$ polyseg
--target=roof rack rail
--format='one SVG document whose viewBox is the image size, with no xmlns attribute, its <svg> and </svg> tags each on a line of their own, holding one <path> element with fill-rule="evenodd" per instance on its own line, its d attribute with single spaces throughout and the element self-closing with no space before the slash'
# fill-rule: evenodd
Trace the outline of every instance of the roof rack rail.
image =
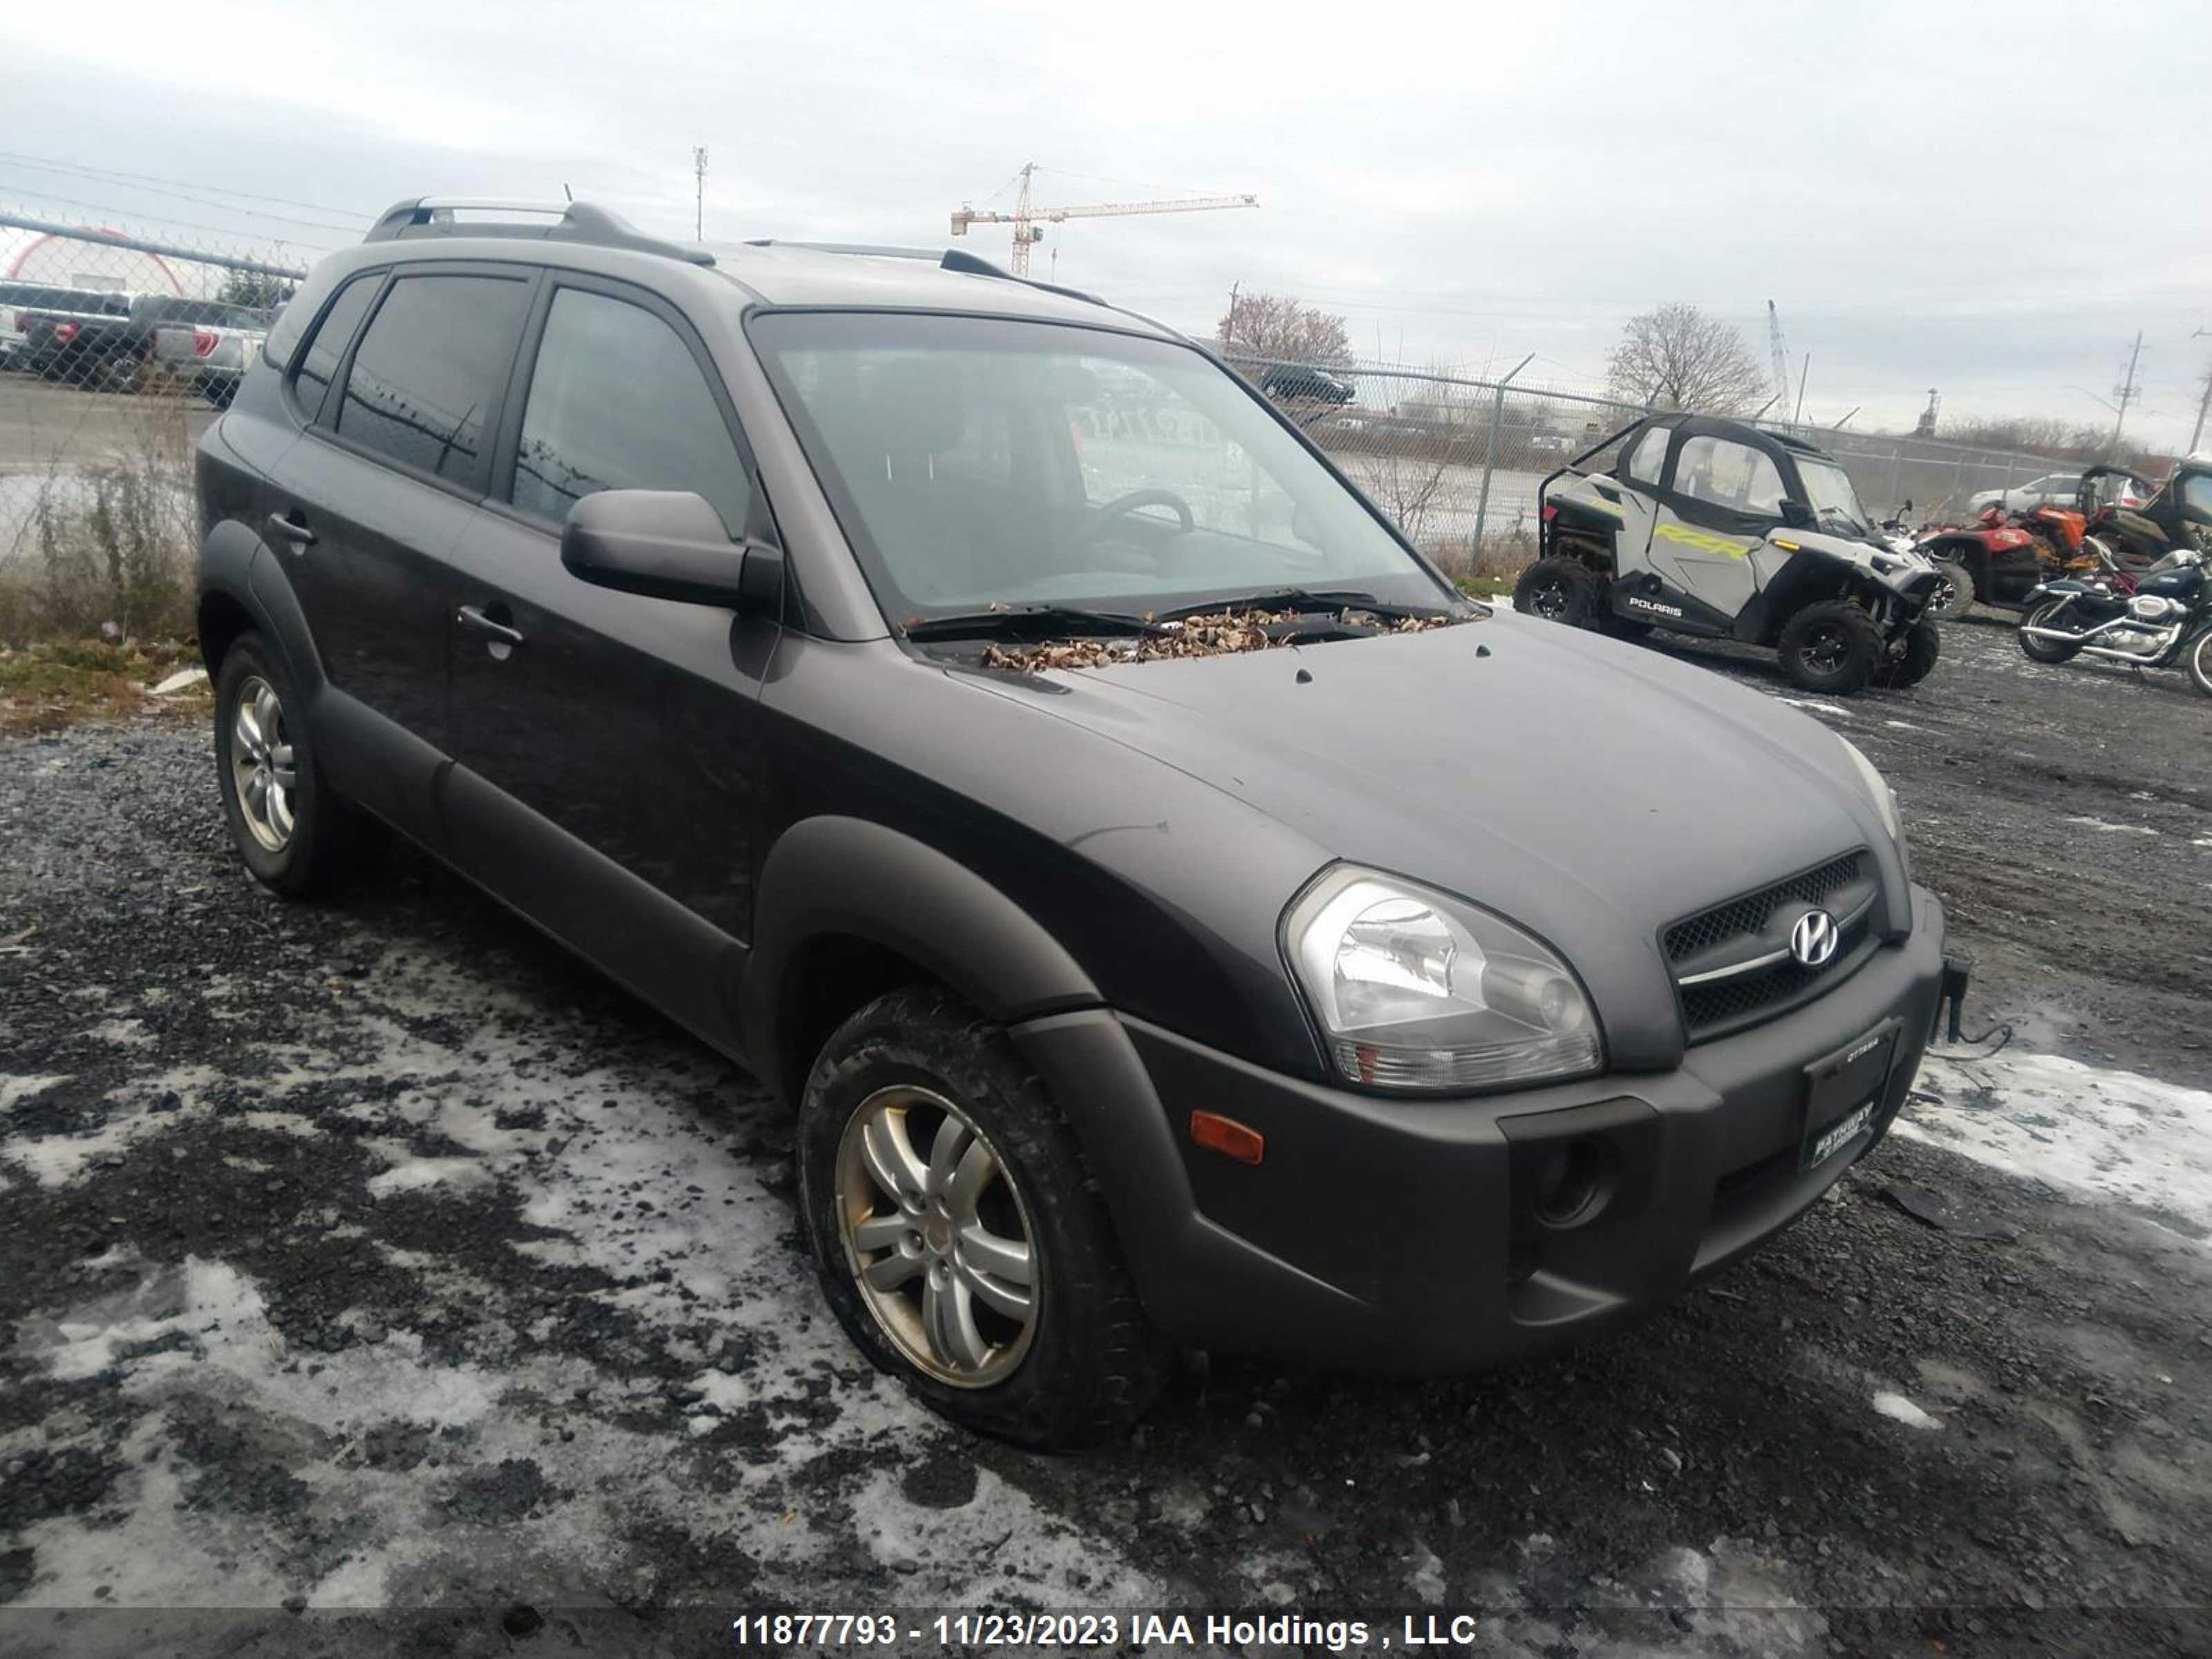
<svg viewBox="0 0 2212 1659">
<path fill-rule="evenodd" d="M 923 260 L 935 263 L 946 270 L 1009 281 L 1086 303 L 1113 308 L 1102 296 L 1091 292 L 1018 275 L 983 258 L 961 249 L 938 249 L 847 243 L 785 240 L 769 238 L 749 239 L 745 246 L 763 247 L 786 247 L 820 252 Z"/>
<path fill-rule="evenodd" d="M 715 264 L 714 254 L 705 248 L 645 235 L 613 211 L 591 203 L 573 201 L 559 203 L 427 196 L 401 201 L 386 210 L 363 238 L 364 243 L 425 237 L 508 237 L 568 241 L 653 253 L 702 265 Z M 520 219 L 459 218 L 463 213 L 528 215 Z"/>
</svg>

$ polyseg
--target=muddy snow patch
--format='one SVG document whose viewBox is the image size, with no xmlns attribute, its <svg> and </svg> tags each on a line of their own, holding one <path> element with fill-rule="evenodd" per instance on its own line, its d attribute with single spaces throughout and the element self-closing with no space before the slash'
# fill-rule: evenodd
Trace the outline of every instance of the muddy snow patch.
<svg viewBox="0 0 2212 1659">
<path fill-rule="evenodd" d="M 1821 714 L 1846 719 L 1851 718 L 1851 712 L 1838 705 L 1811 700 L 1782 696 L 1777 699 L 1794 707 Z"/>
<path fill-rule="evenodd" d="M 1917 1430 L 1934 1431 L 1942 1429 L 1942 1422 L 1925 1411 L 1908 1397 L 1894 1391 L 1882 1390 L 1874 1393 L 1871 1402 L 1873 1408 L 1878 1414 Z"/>
<path fill-rule="evenodd" d="M 1912 1101 L 1895 1127 L 1899 1133 L 1974 1158 L 2012 1174 L 2039 1179 L 2072 1194 L 2129 1203 L 2212 1245 L 2212 1093 L 2042 1053 L 2006 1051 L 1986 1059 L 1960 1060 L 1929 1058 L 1923 1065 Z"/>
<path fill-rule="evenodd" d="M 100 1158 L 121 1154 L 139 1140 L 206 1115 L 203 1092 L 225 1081 L 224 1074 L 207 1066 L 193 1066 L 160 1074 L 100 1095 L 85 1113 L 96 1120 L 89 1128 L 42 1135 L 11 1134 L 0 1146 L 0 1164 L 11 1164 L 45 1187 L 61 1187 L 78 1179 Z M 71 1080 L 66 1078 L 0 1079 L 0 1110 L 44 1093 L 47 1088 Z M 29 1085 L 10 1097 L 9 1084 Z"/>
<path fill-rule="evenodd" d="M 2087 816 L 2074 816 L 2065 818 L 2063 822 L 2106 834 L 2126 834 L 2155 837 L 2160 832 L 2150 827 L 2113 823 Z"/>
<path fill-rule="evenodd" d="M 31 1098 L 54 1086 L 70 1080 L 67 1075 L 0 1076 L 0 1111 L 9 1110 L 19 1103 Z"/>
</svg>

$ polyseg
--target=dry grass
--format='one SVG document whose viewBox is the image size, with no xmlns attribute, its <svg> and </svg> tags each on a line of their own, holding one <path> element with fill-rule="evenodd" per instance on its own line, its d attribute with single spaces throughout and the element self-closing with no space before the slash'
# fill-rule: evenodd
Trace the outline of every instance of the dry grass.
<svg viewBox="0 0 2212 1659">
<path fill-rule="evenodd" d="M 33 489 L 10 491 L 11 521 L 0 525 L 0 647 L 21 647 L 33 641 L 99 637 L 131 641 L 183 637 L 192 628 L 191 562 L 197 538 L 188 428 L 182 399 L 147 396 L 117 401 L 124 411 L 94 441 L 64 428 L 51 434 L 52 462 Z"/>
<path fill-rule="evenodd" d="M 99 641 L 42 643 L 21 650 L 0 649 L 0 733 L 48 732 L 84 720 L 115 720 L 149 714 L 196 720 L 206 719 L 211 696 L 205 682 L 159 698 L 151 696 L 151 688 L 180 669 L 198 666 L 198 647 L 183 642 L 112 644 Z"/>
</svg>

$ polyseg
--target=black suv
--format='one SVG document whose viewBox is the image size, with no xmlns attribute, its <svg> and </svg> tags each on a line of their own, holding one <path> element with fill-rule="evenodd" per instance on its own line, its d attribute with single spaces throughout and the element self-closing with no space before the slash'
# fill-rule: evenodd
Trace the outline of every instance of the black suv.
<svg viewBox="0 0 2212 1659">
<path fill-rule="evenodd" d="M 592 207 L 477 223 L 431 201 L 404 203 L 307 282 L 202 448 L 201 643 L 216 684 L 218 776 L 236 844 L 263 883 L 302 895 L 341 872 L 364 822 L 388 824 L 459 870 L 778 1089 L 796 1108 L 799 1203 L 828 1299 L 858 1345 L 951 1417 L 1036 1445 L 1107 1431 L 1145 1405 L 1172 1341 L 1405 1372 L 1465 1368 L 1616 1324 L 1796 1218 L 1880 1138 L 1904 1100 L 1946 988 L 1940 905 L 1911 882 L 1891 792 L 1851 746 L 1784 705 L 1686 666 L 1467 603 L 1255 388 L 1199 346 L 1130 313 L 963 256 L 757 244 L 720 255 L 651 240 Z"/>
</svg>

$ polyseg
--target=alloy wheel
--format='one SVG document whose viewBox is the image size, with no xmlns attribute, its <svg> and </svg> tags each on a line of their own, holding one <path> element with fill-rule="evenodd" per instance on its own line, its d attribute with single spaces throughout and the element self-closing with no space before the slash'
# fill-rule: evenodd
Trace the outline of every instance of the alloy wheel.
<svg viewBox="0 0 2212 1659">
<path fill-rule="evenodd" d="M 901 1085 L 880 1090 L 860 1103 L 842 1133 L 835 1170 L 838 1227 L 848 1267 L 872 1317 L 902 1356 L 930 1377 L 956 1388 L 983 1388 L 1003 1380 L 1021 1364 L 1035 1334 L 1042 1288 L 1035 1234 L 1008 1166 L 974 1121 L 951 1099 L 920 1085 Z"/>
<path fill-rule="evenodd" d="M 283 708 L 276 690 L 264 679 L 254 675 L 241 682 L 232 716 L 230 762 L 234 783 L 243 820 L 258 843 L 270 853 L 281 853 L 288 845 L 295 830 L 297 775 L 295 750 L 286 733 Z"/>
<path fill-rule="evenodd" d="M 1532 613 L 1542 619 L 1557 621 L 1564 617 L 1570 605 L 1565 581 L 1555 577 L 1534 586 L 1528 596 Z"/>
<path fill-rule="evenodd" d="M 1818 674 L 1829 675 L 1839 672 L 1850 656 L 1852 642 L 1844 628 L 1834 623 L 1820 623 L 1809 631 L 1801 653 L 1803 662 Z"/>
</svg>

